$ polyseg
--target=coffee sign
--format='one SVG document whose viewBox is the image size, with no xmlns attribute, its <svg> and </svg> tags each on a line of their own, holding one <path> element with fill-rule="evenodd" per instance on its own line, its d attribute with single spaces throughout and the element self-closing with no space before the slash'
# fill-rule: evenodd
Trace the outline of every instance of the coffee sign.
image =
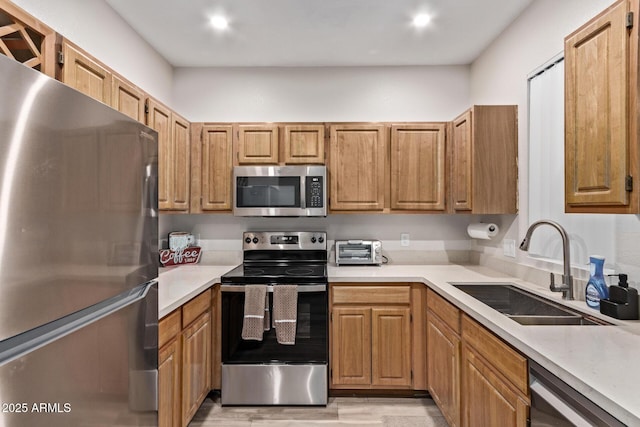
<svg viewBox="0 0 640 427">
<path fill-rule="evenodd" d="M 160 263 L 164 266 L 168 266 L 184 264 L 194 264 L 198 262 L 200 258 L 201 252 L 201 248 L 196 246 L 192 246 L 181 250 L 175 251 L 168 249 L 163 249 L 159 251 L 160 259 Z"/>
</svg>

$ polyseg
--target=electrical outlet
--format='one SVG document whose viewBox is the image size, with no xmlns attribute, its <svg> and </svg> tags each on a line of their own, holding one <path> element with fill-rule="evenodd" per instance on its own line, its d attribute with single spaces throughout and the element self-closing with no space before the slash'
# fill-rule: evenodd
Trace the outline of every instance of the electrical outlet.
<svg viewBox="0 0 640 427">
<path fill-rule="evenodd" d="M 401 233 L 400 239 L 401 241 L 401 246 L 406 247 L 410 246 L 410 237 L 409 233 Z"/>
<path fill-rule="evenodd" d="M 511 239 L 504 239 L 503 242 L 503 252 L 504 256 L 509 257 L 515 258 L 516 256 L 515 250 L 516 250 L 515 240 Z"/>
</svg>

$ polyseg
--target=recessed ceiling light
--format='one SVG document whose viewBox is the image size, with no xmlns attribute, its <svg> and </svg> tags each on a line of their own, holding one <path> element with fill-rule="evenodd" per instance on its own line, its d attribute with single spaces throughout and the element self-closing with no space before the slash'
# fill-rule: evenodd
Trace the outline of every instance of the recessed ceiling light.
<svg viewBox="0 0 640 427">
<path fill-rule="evenodd" d="M 227 19 L 223 16 L 219 15 L 215 15 L 210 18 L 210 23 L 215 29 L 220 30 L 224 30 L 228 27 L 228 23 Z"/>
<path fill-rule="evenodd" d="M 422 28 L 428 25 L 431 20 L 431 16 L 423 13 L 424 14 L 419 14 L 414 17 L 412 23 L 415 27 L 420 28 Z"/>
</svg>

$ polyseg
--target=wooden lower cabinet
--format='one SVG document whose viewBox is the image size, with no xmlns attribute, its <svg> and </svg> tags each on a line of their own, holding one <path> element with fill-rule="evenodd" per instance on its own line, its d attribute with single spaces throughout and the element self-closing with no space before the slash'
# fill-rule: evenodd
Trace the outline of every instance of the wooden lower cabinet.
<svg viewBox="0 0 640 427">
<path fill-rule="evenodd" d="M 526 358 L 513 349 L 496 336 L 430 289 L 427 294 L 427 356 L 428 390 L 450 426 L 501 426 L 526 427 L 529 414 L 528 366 Z"/>
<path fill-rule="evenodd" d="M 211 308 L 212 294 L 211 290 L 207 290 L 159 320 L 158 389 L 158 427 L 186 427 L 211 389 L 212 331 L 212 321 Z"/>
<path fill-rule="evenodd" d="M 501 379 L 495 372 L 501 367 L 490 365 L 484 358 L 480 356 L 470 347 L 464 347 L 462 355 L 462 377 L 463 403 L 462 426 L 503 426 L 526 427 L 529 409 L 528 401 L 512 389 L 509 384 Z"/>
<path fill-rule="evenodd" d="M 372 333 L 371 342 L 372 346 L 371 359 L 371 382 L 373 386 L 406 387 L 411 387 L 412 383 L 411 348 L 411 320 L 409 307 L 375 307 L 371 309 L 372 321 Z"/>
<path fill-rule="evenodd" d="M 371 386 L 371 309 L 366 307 L 335 307 L 332 314 L 331 337 L 332 342 L 331 363 L 331 380 L 332 386 Z"/>
<path fill-rule="evenodd" d="M 428 348 L 427 369 L 430 393 L 450 426 L 460 426 L 460 370 L 461 342 L 460 337 L 436 317 L 429 313 L 427 323 L 427 336 Z"/>
<path fill-rule="evenodd" d="M 485 425 L 523 427 L 527 425 L 530 402 L 528 384 L 528 368 L 527 359 L 509 346 L 491 332 L 466 315 L 462 315 L 461 321 L 462 355 L 461 380 L 461 426 L 466 427 Z"/>
<path fill-rule="evenodd" d="M 182 396 L 183 426 L 186 426 L 196 412 L 206 396 L 211 389 L 210 375 L 211 369 L 211 321 L 210 312 L 208 311 L 201 316 L 189 327 L 183 331 L 182 364 L 182 380 L 183 378 Z"/>
<path fill-rule="evenodd" d="M 336 286 L 332 289 L 331 326 L 330 344 L 331 348 L 331 387 L 338 389 L 411 389 L 413 385 L 412 373 L 413 369 L 411 298 L 410 284 L 383 285 L 361 284 L 350 284 L 343 286 Z"/>
<path fill-rule="evenodd" d="M 158 388 L 158 421 L 159 427 L 179 427 L 182 423 L 181 396 L 182 383 L 181 379 L 182 375 L 181 368 L 182 342 L 181 331 L 182 315 L 180 308 L 162 318 L 159 322 Z"/>
<path fill-rule="evenodd" d="M 181 383 L 180 379 L 181 375 L 181 341 L 179 336 L 159 350 L 158 369 L 158 387 L 159 391 L 158 400 L 158 423 L 159 427 L 181 426 Z"/>
</svg>

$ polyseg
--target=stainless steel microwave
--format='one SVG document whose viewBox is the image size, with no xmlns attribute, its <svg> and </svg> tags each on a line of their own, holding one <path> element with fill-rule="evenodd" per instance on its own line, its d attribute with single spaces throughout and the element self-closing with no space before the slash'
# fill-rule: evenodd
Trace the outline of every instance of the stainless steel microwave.
<svg viewBox="0 0 640 427">
<path fill-rule="evenodd" d="M 238 166 L 234 167 L 233 180 L 233 214 L 237 216 L 260 216 L 264 217 L 279 216 L 294 216 L 319 217 L 326 216 L 327 210 L 326 166 L 313 165 L 315 166 Z"/>
</svg>

